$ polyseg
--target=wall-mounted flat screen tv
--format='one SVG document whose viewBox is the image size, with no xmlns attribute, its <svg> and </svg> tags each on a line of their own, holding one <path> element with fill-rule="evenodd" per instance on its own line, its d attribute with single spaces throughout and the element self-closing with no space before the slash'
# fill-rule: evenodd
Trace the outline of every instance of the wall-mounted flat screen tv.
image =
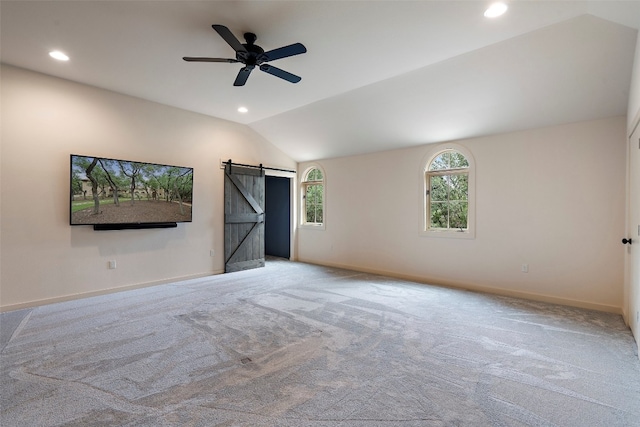
<svg viewBox="0 0 640 427">
<path fill-rule="evenodd" d="M 120 228 L 149 228 L 155 225 L 168 227 L 179 222 L 192 222 L 193 186 L 193 168 L 89 156 L 71 155 L 70 166 L 70 225 L 94 225 L 94 229 L 101 225 L 106 225 L 105 229 Z"/>
</svg>

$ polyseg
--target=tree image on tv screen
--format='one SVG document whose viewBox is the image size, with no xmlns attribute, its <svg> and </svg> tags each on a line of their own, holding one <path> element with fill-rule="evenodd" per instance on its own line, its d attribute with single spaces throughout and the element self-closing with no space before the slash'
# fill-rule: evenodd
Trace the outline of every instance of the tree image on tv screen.
<svg viewBox="0 0 640 427">
<path fill-rule="evenodd" d="M 71 159 L 71 224 L 149 223 L 170 222 L 183 222 L 192 220 L 193 169 L 183 167 L 74 155 Z"/>
</svg>

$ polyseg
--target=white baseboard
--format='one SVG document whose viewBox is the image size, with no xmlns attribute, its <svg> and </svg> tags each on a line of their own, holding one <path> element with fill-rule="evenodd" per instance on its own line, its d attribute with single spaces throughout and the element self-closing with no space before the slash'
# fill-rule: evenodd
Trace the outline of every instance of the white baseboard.
<svg viewBox="0 0 640 427">
<path fill-rule="evenodd" d="M 325 262 L 321 263 L 316 261 L 299 258 L 297 261 L 312 264 L 345 269 L 368 273 L 377 274 L 420 283 L 466 290 L 520 298 L 537 301 L 609 312 L 622 315 L 623 311 L 621 307 L 553 296 L 491 287 L 469 283 L 463 283 L 450 281 L 434 280 L 426 277 L 403 274 L 393 271 L 369 268 L 337 263 Z M 225 273 L 217 270 L 212 272 L 160 280 L 95 291 L 80 293 L 10 305 L 0 307 L 0 312 L 5 312 L 28 308 L 55 303 L 96 296 L 176 282 L 200 278 Z"/>
<path fill-rule="evenodd" d="M 621 307 L 553 296 L 526 292 L 500 288 L 489 287 L 477 284 L 438 280 L 433 280 L 428 277 L 409 275 L 391 271 L 327 262 L 319 262 L 300 258 L 298 261 L 313 264 L 381 275 L 419 283 L 478 292 L 518 298 L 555 304 L 582 308 L 618 314 L 623 315 Z"/>
<path fill-rule="evenodd" d="M 6 312 L 29 308 L 61 302 L 74 300 L 108 294 L 160 285 L 169 283 L 178 282 L 200 278 L 224 273 L 224 270 L 215 270 L 211 272 L 179 277 L 171 278 L 148 282 L 94 291 L 85 292 L 56 297 L 3 306 L 0 306 L 0 312 Z"/>
</svg>

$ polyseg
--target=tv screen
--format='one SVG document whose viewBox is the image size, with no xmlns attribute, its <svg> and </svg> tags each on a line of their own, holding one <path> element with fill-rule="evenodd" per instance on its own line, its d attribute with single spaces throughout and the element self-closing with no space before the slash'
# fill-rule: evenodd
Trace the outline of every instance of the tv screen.
<svg viewBox="0 0 640 427">
<path fill-rule="evenodd" d="M 71 155 L 70 192 L 70 225 L 94 225 L 109 224 L 132 225 L 147 225 L 167 223 L 192 222 L 193 168 L 79 155 Z"/>
</svg>

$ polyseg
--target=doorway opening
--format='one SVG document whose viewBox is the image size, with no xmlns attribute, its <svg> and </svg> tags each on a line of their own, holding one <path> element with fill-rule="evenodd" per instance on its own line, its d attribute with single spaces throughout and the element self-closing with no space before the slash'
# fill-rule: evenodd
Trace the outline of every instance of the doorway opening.
<svg viewBox="0 0 640 427">
<path fill-rule="evenodd" d="M 292 182 L 290 177 L 282 177 L 282 172 L 295 174 L 295 171 L 234 163 L 230 160 L 222 163 L 225 172 L 224 187 L 224 250 L 225 272 L 231 272 L 264 267 L 266 256 L 289 260 L 291 255 L 292 217 Z M 273 175 L 266 176 L 265 170 L 275 171 Z"/>
<path fill-rule="evenodd" d="M 265 255 L 281 258 L 290 259 L 291 249 L 291 178 L 267 175 L 265 178 Z"/>
</svg>

